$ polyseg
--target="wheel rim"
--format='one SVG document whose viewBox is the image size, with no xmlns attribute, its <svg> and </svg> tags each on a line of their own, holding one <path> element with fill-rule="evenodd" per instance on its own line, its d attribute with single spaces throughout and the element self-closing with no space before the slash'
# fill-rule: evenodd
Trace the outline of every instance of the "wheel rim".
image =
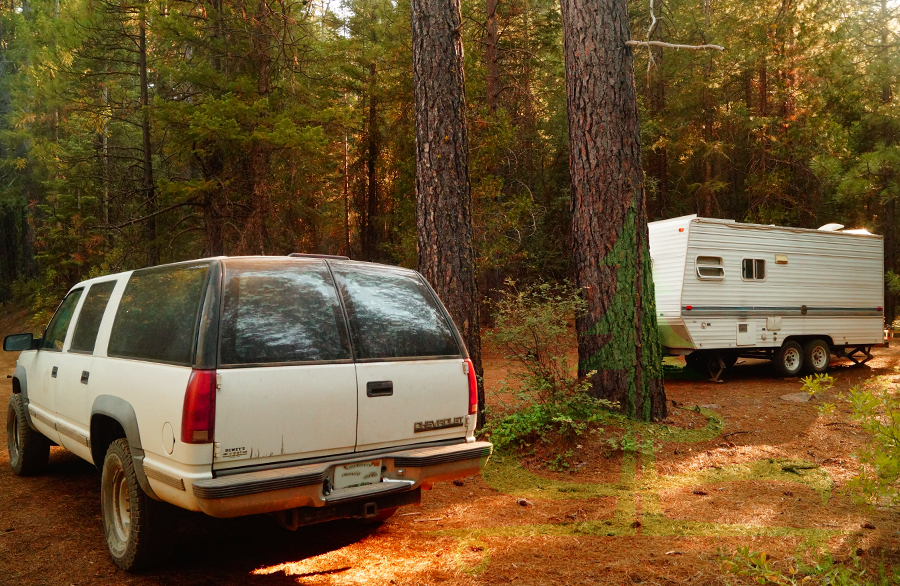
<svg viewBox="0 0 900 586">
<path fill-rule="evenodd" d="M 784 354 L 784 366 L 791 372 L 795 371 L 799 368 L 800 362 L 800 352 L 795 348 L 788 348 Z"/>
<path fill-rule="evenodd" d="M 112 500 L 111 504 L 113 521 L 112 525 L 118 539 L 123 542 L 127 542 L 130 530 L 131 519 L 130 506 L 130 496 L 126 477 L 123 470 L 120 467 L 115 473 L 112 479 Z"/>
<path fill-rule="evenodd" d="M 827 351 L 823 347 L 819 345 L 814 348 L 811 356 L 813 365 L 817 370 L 821 370 L 828 366 L 828 362 L 829 356 Z"/>
</svg>

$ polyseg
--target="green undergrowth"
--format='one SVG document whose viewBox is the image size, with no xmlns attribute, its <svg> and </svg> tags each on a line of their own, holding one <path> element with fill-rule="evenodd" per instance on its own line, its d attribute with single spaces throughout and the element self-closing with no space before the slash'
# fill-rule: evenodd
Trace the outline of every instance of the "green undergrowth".
<svg viewBox="0 0 900 586">
<path fill-rule="evenodd" d="M 820 584 L 831 586 L 886 586 L 900 583 L 900 569 L 896 568 L 892 570 L 886 568 L 883 561 L 873 568 L 863 564 L 859 556 L 853 551 L 846 561 L 838 562 L 827 552 L 821 554 L 811 563 L 804 562 L 801 555 L 796 555 L 793 561 L 775 561 L 764 552 L 752 551 L 747 547 L 743 547 L 730 556 L 722 558 L 722 568 L 730 574 L 752 579 L 756 584 L 765 585 L 772 584 L 786 586 L 796 586 Z"/>
</svg>

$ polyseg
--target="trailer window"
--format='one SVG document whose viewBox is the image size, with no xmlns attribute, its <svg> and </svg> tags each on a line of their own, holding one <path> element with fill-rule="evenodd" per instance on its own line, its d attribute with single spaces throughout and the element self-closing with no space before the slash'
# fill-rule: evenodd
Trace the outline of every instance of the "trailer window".
<svg viewBox="0 0 900 586">
<path fill-rule="evenodd" d="M 722 257 L 702 256 L 697 256 L 695 262 L 697 277 L 702 280 L 720 280 L 724 279 L 724 267 Z"/>
<path fill-rule="evenodd" d="M 762 280 L 766 279 L 765 261 L 764 259 L 742 259 L 742 278 L 745 280 Z"/>
</svg>

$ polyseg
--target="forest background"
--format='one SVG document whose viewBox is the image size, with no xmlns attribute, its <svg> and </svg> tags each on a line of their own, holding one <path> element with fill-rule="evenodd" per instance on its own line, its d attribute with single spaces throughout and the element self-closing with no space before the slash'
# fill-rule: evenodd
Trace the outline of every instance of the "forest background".
<svg viewBox="0 0 900 586">
<path fill-rule="evenodd" d="M 210 255 L 322 253 L 416 267 L 414 110 L 409 0 L 220 0 L 4 0 L 0 10 L 0 302 L 28 299 L 40 317 L 47 317 L 68 287 L 89 276 Z M 725 45 L 725 53 L 652 49 L 653 68 L 646 48 L 634 49 L 649 220 L 692 214 L 750 222 L 815 228 L 832 221 L 884 235 L 888 288 L 886 318 L 896 319 L 900 292 L 897 205 L 900 194 L 900 117 L 895 90 L 900 72 L 900 4 L 895 0 L 669 0 L 654 7 L 661 19 L 654 40 Z M 479 291 L 492 296 L 506 278 L 560 280 L 571 276 L 569 144 L 559 3 L 554 0 L 463 0 L 463 34 Z M 648 2 L 629 1 L 632 37 L 641 40 L 650 21 Z"/>
</svg>

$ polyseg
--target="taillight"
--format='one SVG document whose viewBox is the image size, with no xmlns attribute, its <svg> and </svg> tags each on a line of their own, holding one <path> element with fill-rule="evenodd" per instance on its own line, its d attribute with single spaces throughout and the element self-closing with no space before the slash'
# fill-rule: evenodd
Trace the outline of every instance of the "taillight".
<svg viewBox="0 0 900 586">
<path fill-rule="evenodd" d="M 191 374 L 184 398 L 181 439 L 183 443 L 198 444 L 213 442 L 214 434 L 216 390 L 216 370 L 193 370 Z"/>
<path fill-rule="evenodd" d="M 471 359 L 466 359 L 469 387 L 469 414 L 476 414 L 478 407 L 478 394 L 477 381 L 473 363 L 472 363 Z"/>
</svg>

